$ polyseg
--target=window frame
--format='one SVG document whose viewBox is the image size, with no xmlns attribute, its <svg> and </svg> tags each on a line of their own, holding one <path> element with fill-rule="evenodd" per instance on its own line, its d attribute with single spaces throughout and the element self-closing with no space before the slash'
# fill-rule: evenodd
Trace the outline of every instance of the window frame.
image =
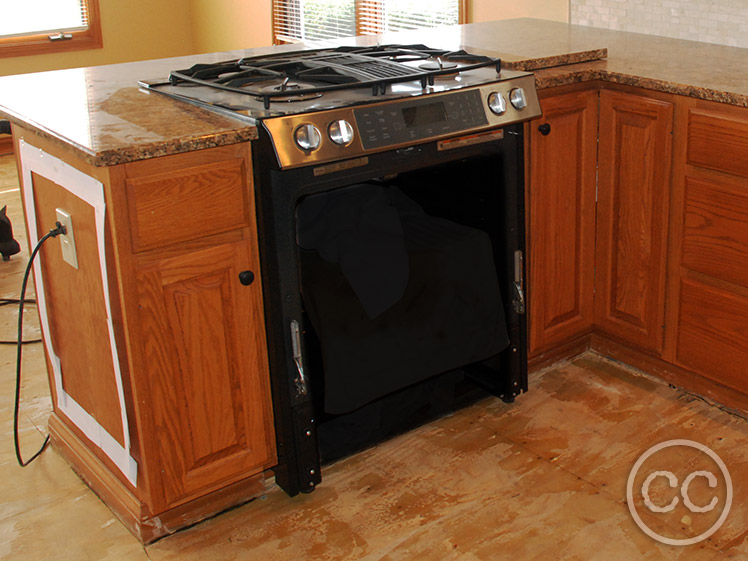
<svg viewBox="0 0 748 561">
<path fill-rule="evenodd" d="M 85 2 L 88 19 L 88 25 L 87 29 L 64 31 L 72 35 L 70 39 L 58 40 L 54 41 L 50 39 L 51 33 L 35 33 L 10 37 L 0 37 L 0 58 L 15 57 L 31 55 L 55 53 L 98 48 L 103 47 L 103 43 L 99 5 L 99 0 L 81 0 Z"/>
<path fill-rule="evenodd" d="M 468 23 L 468 0 L 457 0 L 458 8 L 458 24 L 463 24 Z M 277 38 L 277 33 L 276 22 L 278 19 L 275 12 L 276 6 L 275 1 L 272 1 L 272 34 L 273 44 L 277 45 L 289 43 L 286 41 Z M 362 34 L 362 28 L 360 15 L 360 11 L 362 3 L 360 0 L 355 0 L 355 5 L 356 15 L 355 22 L 356 34 L 357 36 Z"/>
</svg>

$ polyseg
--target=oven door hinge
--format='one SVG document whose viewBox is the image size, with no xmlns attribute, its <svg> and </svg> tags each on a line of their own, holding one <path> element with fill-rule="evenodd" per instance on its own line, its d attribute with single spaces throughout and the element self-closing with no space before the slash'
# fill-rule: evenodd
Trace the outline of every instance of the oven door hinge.
<svg viewBox="0 0 748 561">
<path fill-rule="evenodd" d="M 293 359 L 297 370 L 297 375 L 294 379 L 294 385 L 298 396 L 305 396 L 308 392 L 307 382 L 305 377 L 303 360 L 301 348 L 301 336 L 298 320 L 292 320 L 290 323 Z"/>
<path fill-rule="evenodd" d="M 512 303 L 514 310 L 517 314 L 526 314 L 526 307 L 524 287 L 524 260 L 523 253 L 520 249 L 514 252 L 514 278 L 513 287 L 514 291 Z"/>
</svg>

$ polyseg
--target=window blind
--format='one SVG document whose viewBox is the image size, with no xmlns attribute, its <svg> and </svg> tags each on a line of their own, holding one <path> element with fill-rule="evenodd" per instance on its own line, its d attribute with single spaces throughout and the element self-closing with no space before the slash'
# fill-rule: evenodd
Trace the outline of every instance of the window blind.
<svg viewBox="0 0 748 561">
<path fill-rule="evenodd" d="M 88 8 L 86 0 L 25 0 L 21 2 L 7 2 L 7 6 L 3 6 L 3 16 L 0 20 L 0 36 L 16 36 L 82 30 L 88 27 L 89 20 Z"/>
<path fill-rule="evenodd" d="M 360 29 L 359 34 L 373 34 L 426 28 L 459 23 L 459 2 L 455 0 L 360 0 Z"/>
<path fill-rule="evenodd" d="M 306 40 L 334 39 L 339 37 L 417 29 L 461 23 L 460 5 L 462 0 L 273 0 L 274 33 L 276 42 L 292 42 Z"/>
</svg>

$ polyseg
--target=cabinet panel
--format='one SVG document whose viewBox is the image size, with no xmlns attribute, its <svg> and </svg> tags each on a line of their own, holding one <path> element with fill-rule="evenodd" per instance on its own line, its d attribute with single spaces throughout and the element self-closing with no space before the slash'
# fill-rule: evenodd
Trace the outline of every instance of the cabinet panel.
<svg viewBox="0 0 748 561">
<path fill-rule="evenodd" d="M 161 467 L 159 488 L 163 489 L 163 507 L 169 507 L 257 472 L 274 463 L 274 444 L 263 323 L 260 280 L 244 287 L 239 280 L 239 273 L 246 269 L 257 271 L 257 258 L 249 252 L 248 242 L 242 241 L 163 260 L 138 272 L 140 319 L 152 405 L 152 440 L 145 445 Z"/>
<path fill-rule="evenodd" d="M 748 116 L 743 112 L 741 118 L 734 114 L 728 115 L 697 109 L 691 109 L 689 113 L 687 163 L 710 169 L 726 172 L 748 178 L 748 159 L 746 155 L 748 151 Z"/>
<path fill-rule="evenodd" d="M 684 278 L 681 283 L 676 359 L 679 364 L 694 371 L 740 391 L 748 392 L 748 374 L 745 367 L 748 362 L 748 298 L 734 293 Z"/>
<path fill-rule="evenodd" d="M 597 110 L 598 96 L 596 91 L 583 91 L 549 97 L 541 101 L 544 116 L 530 125 L 530 177 L 528 187 L 529 220 L 528 224 L 530 352 L 536 353 L 588 331 L 592 327 L 593 313 L 595 192 L 597 145 Z"/>
<path fill-rule="evenodd" d="M 38 240 L 47 233 L 57 219 L 56 208 L 65 209 L 71 216 L 75 234 L 78 266 L 74 268 L 63 260 L 61 251 L 50 240 L 39 255 L 42 270 L 52 348 L 60 361 L 59 365 L 62 390 L 98 422 L 104 430 L 116 440 L 119 445 L 124 446 L 123 418 L 117 384 L 118 374 L 114 363 L 111 342 L 108 336 L 109 328 L 94 207 L 63 186 L 40 174 L 33 173 L 32 177 Z M 60 410 L 66 398 L 56 395 L 54 401 L 56 410 Z M 56 385 L 51 371 L 50 384 L 56 390 Z"/>
<path fill-rule="evenodd" d="M 687 177 L 685 183 L 682 253 L 682 265 L 689 269 L 744 286 L 748 288 L 748 195 L 748 185 L 736 183 L 718 182 Z"/>
<path fill-rule="evenodd" d="M 601 329 L 621 339 L 656 352 L 662 352 L 665 292 L 667 232 L 672 144 L 673 103 L 625 93 L 602 90 L 600 101 L 600 141 L 595 296 L 595 320 Z"/>
<path fill-rule="evenodd" d="M 131 235 L 133 251 L 138 252 L 188 240 L 203 238 L 209 235 L 246 226 L 250 223 L 250 203 L 247 199 L 249 191 L 246 185 L 247 174 L 243 158 L 233 158 L 169 172 L 127 179 L 128 204 L 130 215 Z"/>
</svg>

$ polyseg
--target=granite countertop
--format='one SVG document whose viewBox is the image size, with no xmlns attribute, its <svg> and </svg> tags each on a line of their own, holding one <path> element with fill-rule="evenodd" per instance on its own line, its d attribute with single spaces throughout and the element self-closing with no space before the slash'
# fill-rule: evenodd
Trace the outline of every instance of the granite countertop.
<svg viewBox="0 0 748 561">
<path fill-rule="evenodd" d="M 166 78 L 171 70 L 190 66 L 196 62 L 211 62 L 288 48 L 299 49 L 297 45 L 202 55 L 4 77 L 0 77 L 0 115 L 62 144 L 93 165 L 106 166 L 170 154 L 253 140 L 258 136 L 255 126 L 138 89 L 138 79 Z M 416 42 L 501 57 L 505 67 L 535 71 L 537 87 L 544 88 L 591 80 L 601 80 L 748 107 L 748 74 L 745 70 L 748 50 L 737 48 L 524 18 L 344 40 L 344 44 L 401 43 Z"/>
</svg>

